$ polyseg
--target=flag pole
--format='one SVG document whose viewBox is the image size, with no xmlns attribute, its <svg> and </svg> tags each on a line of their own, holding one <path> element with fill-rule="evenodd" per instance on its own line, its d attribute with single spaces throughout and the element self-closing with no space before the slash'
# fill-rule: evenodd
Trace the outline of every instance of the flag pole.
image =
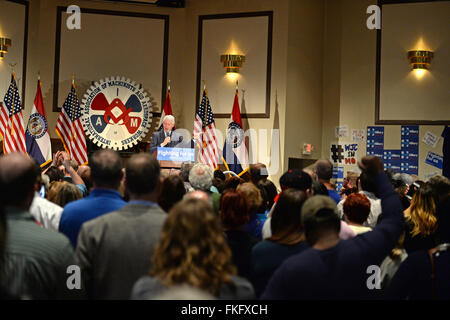
<svg viewBox="0 0 450 320">
<path fill-rule="evenodd" d="M 14 126 L 12 118 L 14 114 L 15 110 L 15 89 L 16 91 L 15 84 L 15 76 L 14 69 L 15 63 L 13 67 L 12 65 L 12 69 L 13 85 L 13 90 L 12 105 L 10 117 L 11 127 L 11 136 L 15 135 L 14 134 Z"/>
<path fill-rule="evenodd" d="M 203 81 L 203 89 L 205 93 L 206 102 L 205 107 L 204 124 L 207 122 L 207 112 L 208 100 L 206 88 L 206 83 L 204 79 Z M 202 126 L 205 127 L 206 127 L 206 125 Z"/>
<path fill-rule="evenodd" d="M 73 150 L 74 136 L 74 124 L 73 126 L 74 118 L 74 99 L 72 99 L 71 106 L 72 110 L 71 119 L 71 130 L 72 135 L 70 144 L 70 156 L 72 159 L 73 154 Z M 73 72 L 72 77 L 72 87 L 75 88 L 75 77 Z"/>
</svg>

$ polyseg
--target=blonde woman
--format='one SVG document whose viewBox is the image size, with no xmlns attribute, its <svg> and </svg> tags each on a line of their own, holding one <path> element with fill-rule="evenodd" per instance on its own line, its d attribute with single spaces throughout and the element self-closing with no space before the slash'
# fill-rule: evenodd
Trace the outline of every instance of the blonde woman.
<svg viewBox="0 0 450 320">
<path fill-rule="evenodd" d="M 180 286 L 194 287 L 210 294 L 219 299 L 251 299 L 255 297 L 252 285 L 245 279 L 235 276 L 236 268 L 232 263 L 231 252 L 223 235 L 219 220 L 212 207 L 207 201 L 192 198 L 181 201 L 172 208 L 163 227 L 161 238 L 153 255 L 150 276 L 146 276 L 140 279 L 135 283 L 132 293 L 132 299 L 153 299 L 171 288 L 176 288 Z"/>
<path fill-rule="evenodd" d="M 437 227 L 436 204 L 433 195 L 432 189 L 429 184 L 424 184 L 413 196 L 410 207 L 405 210 L 406 232 L 404 246 L 408 254 L 418 250 L 428 250 L 434 247 L 438 244 L 438 240 L 436 236 Z"/>
</svg>

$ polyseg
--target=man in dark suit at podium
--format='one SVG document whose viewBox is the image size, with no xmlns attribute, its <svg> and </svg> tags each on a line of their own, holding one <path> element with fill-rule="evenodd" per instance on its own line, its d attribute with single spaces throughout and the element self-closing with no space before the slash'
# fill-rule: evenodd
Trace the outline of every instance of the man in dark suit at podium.
<svg viewBox="0 0 450 320">
<path fill-rule="evenodd" d="M 171 130 L 173 130 L 175 123 L 175 118 L 171 115 L 166 115 L 163 120 L 163 125 L 162 129 L 153 133 L 150 146 L 150 150 L 149 150 L 152 155 L 156 152 L 158 147 L 168 147 L 170 148 L 175 147 L 182 142 L 183 138 L 182 136 Z"/>
</svg>

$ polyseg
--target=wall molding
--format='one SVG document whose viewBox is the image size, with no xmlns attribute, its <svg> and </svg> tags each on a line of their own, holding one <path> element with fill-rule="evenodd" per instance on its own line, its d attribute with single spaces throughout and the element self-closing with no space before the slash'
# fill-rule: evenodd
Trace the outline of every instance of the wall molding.
<svg viewBox="0 0 450 320">
<path fill-rule="evenodd" d="M 270 118 L 271 75 L 272 61 L 272 46 L 273 24 L 273 11 L 262 11 L 260 12 L 252 12 L 236 13 L 222 14 L 200 15 L 198 22 L 198 35 L 197 58 L 197 74 L 196 97 L 195 105 L 197 111 L 199 104 L 200 97 L 201 79 L 202 53 L 203 31 L 203 20 L 224 19 L 242 18 L 251 17 L 262 17 L 267 16 L 268 18 L 267 61 L 266 84 L 266 105 L 264 113 L 241 113 L 241 118 Z M 231 113 L 214 113 L 214 118 L 229 118 Z"/>
<path fill-rule="evenodd" d="M 116 11 L 99 9 L 85 8 L 81 8 L 82 13 L 100 14 L 116 16 L 135 17 L 154 19 L 160 19 L 164 20 L 164 38 L 163 61 L 162 83 L 161 98 L 161 111 L 162 111 L 166 97 L 167 89 L 168 50 L 169 40 L 169 15 L 124 11 Z M 53 112 L 60 112 L 61 109 L 58 105 L 59 77 L 61 42 L 61 14 L 67 10 L 67 6 L 57 6 L 56 29 L 55 52 L 53 98 Z M 152 112 L 153 117 L 160 117 L 162 112 Z M 94 82 L 99 79 L 93 79 Z"/>
<path fill-rule="evenodd" d="M 378 125 L 450 125 L 450 120 L 439 120 L 435 121 L 431 120 L 384 120 L 380 119 L 380 94 L 381 64 L 381 57 L 382 29 L 377 29 L 376 52 L 376 72 L 375 95 L 375 124 Z M 418 3 L 435 2 L 450 1 L 450 0 L 407 0 L 409 1 L 401 0 L 378 0 L 378 5 L 380 8 L 382 15 L 383 5 L 396 4 L 405 4 Z"/>
</svg>

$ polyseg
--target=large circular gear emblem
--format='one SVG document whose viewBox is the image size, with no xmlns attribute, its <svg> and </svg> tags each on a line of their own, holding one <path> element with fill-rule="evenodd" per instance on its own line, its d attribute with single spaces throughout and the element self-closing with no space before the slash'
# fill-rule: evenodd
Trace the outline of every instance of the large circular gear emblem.
<svg viewBox="0 0 450 320">
<path fill-rule="evenodd" d="M 140 85 L 123 77 L 114 77 L 110 78 L 106 78 L 94 83 L 87 91 L 82 100 L 83 113 L 82 118 L 83 127 L 89 139 L 101 147 L 117 150 L 125 150 L 132 147 L 145 137 L 150 127 L 152 119 L 152 107 L 150 98 Z"/>
</svg>

